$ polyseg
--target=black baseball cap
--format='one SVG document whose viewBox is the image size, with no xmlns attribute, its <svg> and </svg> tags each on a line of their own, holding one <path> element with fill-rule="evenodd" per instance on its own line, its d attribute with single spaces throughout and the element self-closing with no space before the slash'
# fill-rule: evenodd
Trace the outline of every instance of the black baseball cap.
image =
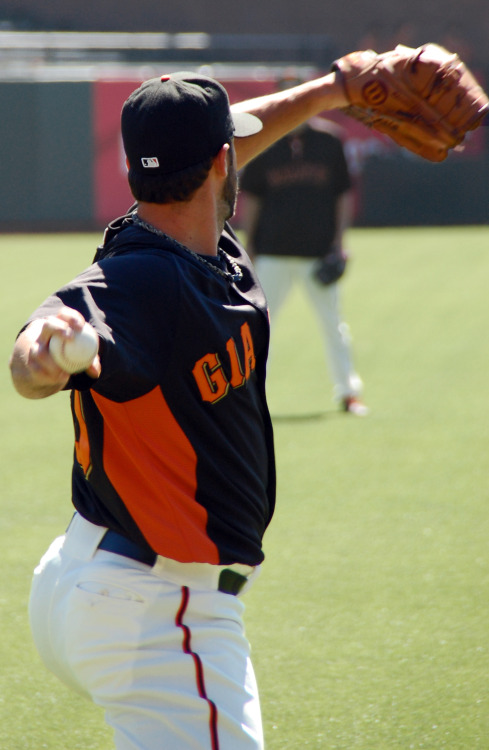
<svg viewBox="0 0 489 750">
<path fill-rule="evenodd" d="M 234 137 L 246 137 L 258 132 L 264 127 L 260 119 L 249 113 L 232 113 L 227 93 L 223 86 L 214 79 L 195 73 L 179 72 L 148 80 L 132 93 L 124 103 L 121 115 L 121 129 L 124 146 L 131 171 L 147 175 L 168 175 L 198 164 L 217 154 L 222 146 Z"/>
</svg>

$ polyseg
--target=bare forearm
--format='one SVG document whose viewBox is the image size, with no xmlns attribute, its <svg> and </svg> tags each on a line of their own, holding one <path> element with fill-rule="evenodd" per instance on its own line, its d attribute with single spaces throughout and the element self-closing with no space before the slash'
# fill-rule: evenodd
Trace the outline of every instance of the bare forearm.
<svg viewBox="0 0 489 750">
<path fill-rule="evenodd" d="M 324 111 L 343 107 L 348 104 L 344 92 L 343 86 L 334 72 L 322 77 L 283 91 L 238 103 L 232 106 L 233 111 L 245 111 L 257 115 L 262 121 L 264 126 L 262 131 L 251 137 L 235 139 L 238 168 L 242 168 L 245 164 L 296 127 L 316 115 Z"/>
</svg>

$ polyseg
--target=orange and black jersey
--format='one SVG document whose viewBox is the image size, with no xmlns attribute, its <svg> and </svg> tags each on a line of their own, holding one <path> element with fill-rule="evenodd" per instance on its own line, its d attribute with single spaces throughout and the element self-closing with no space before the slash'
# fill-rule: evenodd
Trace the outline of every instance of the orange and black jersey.
<svg viewBox="0 0 489 750">
<path fill-rule="evenodd" d="M 184 562 L 259 564 L 263 560 L 262 537 L 274 511 L 275 475 L 272 428 L 265 397 L 265 372 L 269 335 L 266 301 L 251 264 L 229 226 L 224 230 L 219 246 L 240 265 L 244 277 L 236 283 L 222 277 L 174 243 L 134 225 L 129 215 L 110 228 L 93 264 L 70 283 L 48 298 L 31 319 L 55 312 L 63 305 L 78 309 L 99 333 L 102 374 L 96 381 L 84 374 L 72 376 L 69 383 L 75 432 L 75 456 L 73 472 L 73 504 L 90 521 L 113 529 L 160 554 Z"/>
</svg>

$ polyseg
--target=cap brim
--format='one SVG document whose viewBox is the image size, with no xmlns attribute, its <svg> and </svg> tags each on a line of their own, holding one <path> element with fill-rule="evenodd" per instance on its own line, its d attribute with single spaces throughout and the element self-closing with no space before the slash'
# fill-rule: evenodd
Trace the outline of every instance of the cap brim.
<svg viewBox="0 0 489 750">
<path fill-rule="evenodd" d="M 253 135 L 259 132 L 263 129 L 263 123 L 257 116 L 244 112 L 231 112 L 232 118 L 234 125 L 234 137 L 245 137 Z"/>
</svg>

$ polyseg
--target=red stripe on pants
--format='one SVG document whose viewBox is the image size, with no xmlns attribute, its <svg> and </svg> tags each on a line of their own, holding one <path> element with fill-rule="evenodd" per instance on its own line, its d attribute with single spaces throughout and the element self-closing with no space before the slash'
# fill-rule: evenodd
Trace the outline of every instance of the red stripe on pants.
<svg viewBox="0 0 489 750">
<path fill-rule="evenodd" d="M 199 696 L 208 703 L 210 713 L 209 724 L 211 744 L 212 750 L 219 750 L 219 743 L 217 727 L 217 721 L 218 715 L 217 708 L 213 701 L 207 695 L 202 662 L 198 654 L 192 651 L 191 642 L 191 633 L 190 629 L 183 621 L 184 616 L 188 605 L 190 593 L 188 587 L 184 586 L 182 589 L 182 597 L 181 604 L 175 619 L 176 625 L 182 629 L 183 633 L 183 642 L 182 644 L 184 653 L 192 656 L 195 668 L 197 685 Z"/>
</svg>

